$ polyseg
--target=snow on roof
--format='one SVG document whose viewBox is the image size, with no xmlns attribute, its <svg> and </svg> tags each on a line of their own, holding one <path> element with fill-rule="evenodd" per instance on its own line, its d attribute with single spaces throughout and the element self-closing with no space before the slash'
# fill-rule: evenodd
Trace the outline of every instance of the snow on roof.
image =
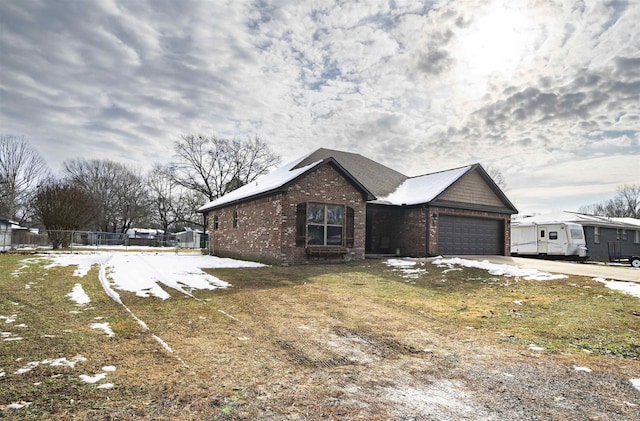
<svg viewBox="0 0 640 421">
<path fill-rule="evenodd" d="M 309 156 L 309 153 L 279 168 L 268 174 L 262 176 L 254 181 L 239 188 L 200 207 L 197 211 L 202 212 L 221 205 L 251 197 L 274 190 L 284 185 L 317 165 L 323 161 L 318 161 L 303 167 L 294 169 L 299 163 Z"/>
<path fill-rule="evenodd" d="M 640 219 L 628 217 L 615 217 L 610 219 L 612 219 L 612 220 L 623 223 L 640 227 Z"/>
<path fill-rule="evenodd" d="M 470 170 L 472 166 L 466 166 L 460 168 L 409 178 L 402 183 L 396 190 L 387 196 L 371 202 L 374 203 L 396 205 L 413 205 L 427 203 L 433 200 L 447 188 Z"/>
<path fill-rule="evenodd" d="M 564 211 L 546 214 L 536 215 L 527 217 L 513 221 L 514 225 L 532 222 L 537 223 L 570 222 L 579 223 L 585 225 L 620 227 L 624 228 L 624 226 L 640 226 L 640 220 L 632 218 L 615 218 Z"/>
</svg>

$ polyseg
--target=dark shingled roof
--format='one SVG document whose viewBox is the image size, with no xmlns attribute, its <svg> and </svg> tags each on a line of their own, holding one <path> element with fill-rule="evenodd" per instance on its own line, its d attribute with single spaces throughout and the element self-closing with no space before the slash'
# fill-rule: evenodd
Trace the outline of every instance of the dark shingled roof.
<svg viewBox="0 0 640 421">
<path fill-rule="evenodd" d="M 314 152 L 298 164 L 295 168 L 300 168 L 311 164 L 315 162 L 329 158 L 333 158 L 347 171 L 367 189 L 377 197 L 384 197 L 396 190 L 399 185 L 405 181 L 408 177 L 390 168 L 356 153 L 352 153 L 328 149 L 320 148 Z"/>
</svg>

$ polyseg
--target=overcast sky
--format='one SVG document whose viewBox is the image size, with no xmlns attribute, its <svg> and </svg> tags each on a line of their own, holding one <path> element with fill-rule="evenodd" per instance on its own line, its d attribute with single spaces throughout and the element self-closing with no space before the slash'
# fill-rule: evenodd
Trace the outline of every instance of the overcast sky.
<svg viewBox="0 0 640 421">
<path fill-rule="evenodd" d="M 261 136 L 286 162 L 321 147 L 360 153 L 408 175 L 418 175 L 479 162 L 502 171 L 508 185 L 507 195 L 522 213 L 570 210 L 615 196 L 617 186 L 640 181 L 640 1 L 502 0 L 421 1 L 367 0 L 362 2 L 330 0 L 126 1 L 108 0 L 66 1 L 0 0 L 0 133 L 23 136 L 44 156 L 52 170 L 60 172 L 65 158 L 105 158 L 146 168 L 171 159 L 173 143 L 183 134 L 198 133 L 230 137 Z"/>
</svg>

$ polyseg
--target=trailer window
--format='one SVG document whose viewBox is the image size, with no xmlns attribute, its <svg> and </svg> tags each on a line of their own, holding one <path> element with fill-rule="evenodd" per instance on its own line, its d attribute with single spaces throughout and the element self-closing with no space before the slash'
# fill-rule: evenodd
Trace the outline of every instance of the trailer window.
<svg viewBox="0 0 640 421">
<path fill-rule="evenodd" d="M 540 233 L 540 238 L 545 238 L 545 230 L 541 230 Z"/>
<path fill-rule="evenodd" d="M 583 239 L 583 234 L 582 230 L 573 228 L 575 229 L 570 229 L 570 234 L 572 239 Z"/>
<path fill-rule="evenodd" d="M 549 239 L 552 240 L 557 240 L 558 238 L 558 233 L 553 231 L 550 231 L 549 234 Z"/>
</svg>

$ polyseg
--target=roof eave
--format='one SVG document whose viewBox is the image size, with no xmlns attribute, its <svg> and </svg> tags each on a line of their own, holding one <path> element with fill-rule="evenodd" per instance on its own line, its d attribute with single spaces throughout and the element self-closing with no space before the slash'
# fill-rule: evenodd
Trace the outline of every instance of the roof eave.
<svg viewBox="0 0 640 421">
<path fill-rule="evenodd" d="M 204 209 L 199 209 L 195 212 L 204 214 L 213 210 L 241 203 L 258 199 L 264 197 L 286 192 L 291 184 L 326 164 L 331 164 L 340 172 L 358 189 L 362 192 L 365 201 L 374 200 L 377 198 L 343 167 L 333 158 L 327 158 L 317 163 L 295 177 L 281 185 L 270 190 L 249 196 L 240 198 Z"/>
</svg>

